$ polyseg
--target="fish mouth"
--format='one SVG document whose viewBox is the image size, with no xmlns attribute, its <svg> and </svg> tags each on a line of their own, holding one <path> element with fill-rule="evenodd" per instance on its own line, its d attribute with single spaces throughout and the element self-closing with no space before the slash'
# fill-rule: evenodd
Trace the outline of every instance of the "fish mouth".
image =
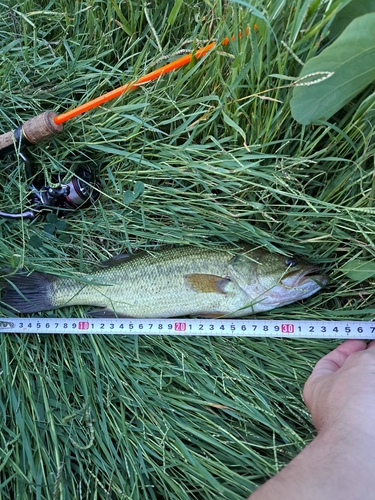
<svg viewBox="0 0 375 500">
<path fill-rule="evenodd" d="M 294 287 L 299 287 L 310 281 L 315 281 L 318 286 L 323 287 L 328 284 L 328 276 L 322 273 L 318 267 L 314 266 L 311 266 L 304 269 L 297 271 L 292 272 L 287 275 L 289 278 L 293 276 L 295 281 L 294 282 Z"/>
</svg>

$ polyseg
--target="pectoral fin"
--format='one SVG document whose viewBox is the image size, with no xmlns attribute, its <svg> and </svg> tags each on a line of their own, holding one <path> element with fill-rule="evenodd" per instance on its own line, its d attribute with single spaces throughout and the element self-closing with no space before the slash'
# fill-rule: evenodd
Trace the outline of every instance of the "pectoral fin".
<svg viewBox="0 0 375 500">
<path fill-rule="evenodd" d="M 226 294 L 226 286 L 230 281 L 230 280 L 219 276 L 207 274 L 197 274 L 189 274 L 184 276 L 184 280 L 187 285 L 192 289 L 197 292 L 204 293 L 217 293 Z"/>
</svg>

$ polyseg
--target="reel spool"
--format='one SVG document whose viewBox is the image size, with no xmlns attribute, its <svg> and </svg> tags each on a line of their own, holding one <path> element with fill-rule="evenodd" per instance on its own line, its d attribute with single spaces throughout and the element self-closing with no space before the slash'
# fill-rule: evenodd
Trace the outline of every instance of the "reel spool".
<svg viewBox="0 0 375 500">
<path fill-rule="evenodd" d="M 44 182 L 30 181 L 33 176 L 31 159 L 27 155 L 27 147 L 44 139 L 49 138 L 63 130 L 62 125 L 55 125 L 53 119 L 56 115 L 53 111 L 48 111 L 30 120 L 12 132 L 0 136 L 0 158 L 17 151 L 21 160 L 25 165 L 26 179 L 30 182 L 29 189 L 30 208 L 20 213 L 11 213 L 0 211 L 0 217 L 12 219 L 33 219 L 42 212 L 51 211 L 70 211 L 87 206 L 98 199 L 99 194 L 95 177 L 90 167 L 84 165 L 75 170 L 69 182 L 60 184 L 56 187 L 48 186 Z"/>
<path fill-rule="evenodd" d="M 10 219 L 33 219 L 41 213 L 51 211 L 63 211 L 63 212 L 75 210 L 79 208 L 83 208 L 94 202 L 98 199 L 99 194 L 96 188 L 97 186 L 92 171 L 88 166 L 85 165 L 78 168 L 68 183 L 59 185 L 55 187 L 43 184 L 38 187 L 34 184 L 29 185 L 30 191 L 29 197 L 30 203 L 30 208 L 25 211 L 18 213 L 11 213 L 0 211 L 0 217 L 4 217 Z"/>
</svg>

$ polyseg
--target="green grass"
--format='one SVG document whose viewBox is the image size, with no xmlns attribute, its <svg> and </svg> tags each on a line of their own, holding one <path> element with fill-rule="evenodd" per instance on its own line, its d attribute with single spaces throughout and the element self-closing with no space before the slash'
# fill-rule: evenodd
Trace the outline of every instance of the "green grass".
<svg viewBox="0 0 375 500">
<path fill-rule="evenodd" d="M 282 76 L 298 77 L 303 62 L 322 49 L 333 10 L 327 2 L 311 2 L 273 0 L 252 2 L 256 12 L 230 1 L 178 1 L 142 2 L 50 0 L 0 3 L 0 130 L 5 132 L 46 109 L 62 112 L 140 76 L 171 60 L 179 50 L 195 48 L 215 39 L 219 40 L 255 24 L 249 36 L 218 48 L 201 60 L 66 124 L 64 134 L 31 150 L 35 171 L 53 181 L 85 162 L 99 171 L 101 199 L 90 208 L 72 213 L 61 226 L 54 227 L 42 218 L 24 222 L 0 220 L 0 266 L 75 275 L 118 253 L 183 244 L 210 246 L 247 241 L 274 251 L 301 254 L 330 274 L 331 284 L 312 299 L 261 315 L 269 318 L 354 319 L 372 320 L 375 311 L 373 278 L 361 283 L 350 280 L 341 269 L 354 258 L 374 259 L 374 86 L 366 90 L 327 123 L 304 128 L 292 119 L 289 104 L 293 90 Z M 301 398 L 301 388 L 314 363 L 337 343 L 332 341 L 211 338 L 2 336 L 0 340 L 1 371 L 0 396 L 0 497 L 50 499 L 241 499 L 284 465 L 308 443 L 315 432 Z M 28 204 L 23 167 L 14 156 L 1 161 L 0 209 L 15 212 Z M 44 313 L 61 317 L 85 315 L 84 307 Z M 136 199 L 131 194 L 136 183 L 145 190 Z"/>
</svg>

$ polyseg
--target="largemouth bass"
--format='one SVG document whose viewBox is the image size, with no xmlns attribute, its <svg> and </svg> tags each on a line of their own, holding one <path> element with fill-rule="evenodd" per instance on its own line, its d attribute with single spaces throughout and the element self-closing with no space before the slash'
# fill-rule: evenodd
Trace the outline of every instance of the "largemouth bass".
<svg viewBox="0 0 375 500">
<path fill-rule="evenodd" d="M 29 313 L 75 305 L 86 305 L 102 307 L 93 315 L 100 316 L 154 317 L 171 317 L 193 315 L 204 317 L 240 317 L 279 307 L 310 296 L 322 288 L 327 282 L 327 277 L 314 266 L 295 258 L 289 258 L 260 249 L 237 249 L 227 246 L 216 249 L 205 249 L 188 246 L 170 249 L 153 253 L 142 252 L 132 255 L 121 255 L 112 259 L 101 268 L 91 274 L 83 275 L 76 279 L 34 272 L 30 274 L 18 273 L 1 278 L 2 302 L 8 310 L 20 313 Z"/>
</svg>

